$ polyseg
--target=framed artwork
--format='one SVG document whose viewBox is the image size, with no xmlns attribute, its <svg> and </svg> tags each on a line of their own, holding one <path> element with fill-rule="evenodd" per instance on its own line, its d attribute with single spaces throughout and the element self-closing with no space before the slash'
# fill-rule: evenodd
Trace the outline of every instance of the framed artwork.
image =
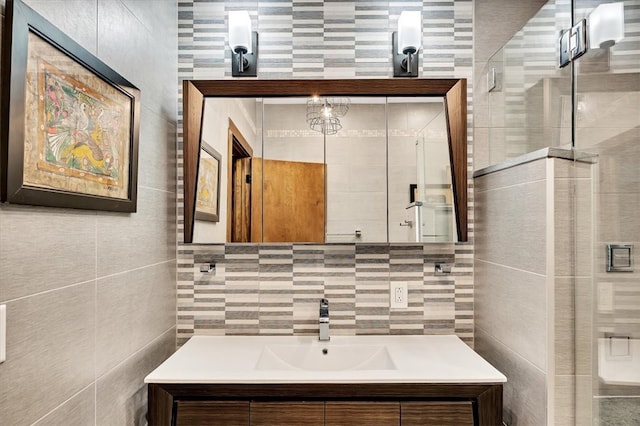
<svg viewBox="0 0 640 426">
<path fill-rule="evenodd" d="M 2 63 L 3 102 L 0 165 L 1 199 L 10 203 L 127 212 L 135 212 L 137 199 L 137 173 L 140 93 L 138 89 L 19 0 L 7 1 Z"/>
<path fill-rule="evenodd" d="M 221 154 L 202 140 L 198 166 L 196 198 L 196 206 L 195 219 L 202 220 L 213 222 L 219 222 L 220 190 L 221 168 Z"/>
</svg>

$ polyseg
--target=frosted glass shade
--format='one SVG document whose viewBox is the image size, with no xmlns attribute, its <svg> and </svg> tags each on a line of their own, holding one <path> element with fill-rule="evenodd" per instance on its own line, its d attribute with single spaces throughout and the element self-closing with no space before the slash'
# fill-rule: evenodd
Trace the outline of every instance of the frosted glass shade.
<svg viewBox="0 0 640 426">
<path fill-rule="evenodd" d="M 398 54 L 417 53 L 421 47 L 422 43 L 422 17 L 420 11 L 403 11 L 398 20 Z"/>
<path fill-rule="evenodd" d="M 229 11 L 229 45 L 232 51 L 236 53 L 252 53 L 251 42 L 251 20 L 248 11 Z"/>
<path fill-rule="evenodd" d="M 589 48 L 605 48 L 610 47 L 624 38 L 624 6 L 622 2 L 601 4 L 595 8 L 589 16 L 588 20 L 589 32 Z"/>
</svg>

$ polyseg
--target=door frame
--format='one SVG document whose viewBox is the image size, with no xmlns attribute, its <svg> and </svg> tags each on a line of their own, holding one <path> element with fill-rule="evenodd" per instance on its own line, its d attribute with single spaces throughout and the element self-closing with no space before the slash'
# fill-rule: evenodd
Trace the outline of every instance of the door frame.
<svg viewBox="0 0 640 426">
<path fill-rule="evenodd" d="M 246 157 L 253 158 L 253 149 L 231 118 L 229 118 L 228 129 L 227 171 L 227 234 L 226 241 L 230 241 L 232 234 L 232 228 L 233 206 L 232 202 L 233 186 L 233 176 L 234 160 L 238 155 L 234 156 L 234 152 L 241 153 L 242 157 Z M 251 196 L 249 196 L 249 200 L 251 200 Z"/>
</svg>

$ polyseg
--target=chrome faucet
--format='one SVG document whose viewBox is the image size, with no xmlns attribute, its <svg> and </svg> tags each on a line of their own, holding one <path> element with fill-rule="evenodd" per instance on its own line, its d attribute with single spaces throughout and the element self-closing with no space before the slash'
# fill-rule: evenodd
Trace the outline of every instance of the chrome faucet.
<svg viewBox="0 0 640 426">
<path fill-rule="evenodd" d="M 325 298 L 320 299 L 319 320 L 319 341 L 330 341 L 329 330 L 329 301 Z"/>
</svg>

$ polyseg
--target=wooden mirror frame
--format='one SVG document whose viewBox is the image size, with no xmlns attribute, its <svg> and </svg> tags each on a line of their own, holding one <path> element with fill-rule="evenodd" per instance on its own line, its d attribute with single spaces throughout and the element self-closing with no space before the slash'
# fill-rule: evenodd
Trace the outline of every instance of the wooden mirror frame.
<svg viewBox="0 0 640 426">
<path fill-rule="evenodd" d="M 459 243 L 468 241 L 467 174 L 467 90 L 466 79 L 360 79 L 284 80 L 279 79 L 263 80 L 258 79 L 246 80 L 183 80 L 183 159 L 184 193 L 184 243 L 191 243 L 193 239 L 197 173 L 205 98 L 246 98 L 332 96 L 364 97 L 387 96 L 420 97 L 443 97 L 448 131 L 448 140 L 457 234 Z"/>
</svg>

